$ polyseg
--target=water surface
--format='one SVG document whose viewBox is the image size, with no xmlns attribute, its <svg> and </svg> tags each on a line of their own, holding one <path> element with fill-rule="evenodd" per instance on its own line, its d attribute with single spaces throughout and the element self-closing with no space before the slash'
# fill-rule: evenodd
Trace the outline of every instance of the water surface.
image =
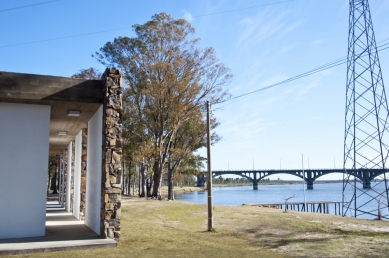
<svg viewBox="0 0 389 258">
<path fill-rule="evenodd" d="M 295 195 L 288 201 L 293 202 L 304 202 L 304 188 L 303 184 L 270 185 L 264 185 L 258 184 L 258 190 L 253 190 L 252 186 L 220 187 L 213 187 L 213 205 L 228 205 L 239 206 L 243 204 L 251 204 L 274 203 L 285 202 L 285 196 Z M 314 184 L 314 190 L 305 190 L 306 200 L 308 202 L 331 201 L 338 202 L 342 202 L 342 182 L 338 183 L 332 183 Z M 193 192 L 184 194 L 176 195 L 176 199 L 196 203 L 203 204 L 207 204 L 207 191 L 203 192 Z M 377 203 L 373 200 L 368 208 L 372 210 L 377 209 Z M 334 214 L 334 205 L 329 205 L 330 213 Z M 345 197 L 351 199 L 352 194 L 351 192 L 347 192 Z M 382 210 L 383 214 L 387 214 L 389 212 Z M 357 200 L 362 203 L 365 199 Z M 368 216 L 360 216 L 364 218 Z"/>
</svg>

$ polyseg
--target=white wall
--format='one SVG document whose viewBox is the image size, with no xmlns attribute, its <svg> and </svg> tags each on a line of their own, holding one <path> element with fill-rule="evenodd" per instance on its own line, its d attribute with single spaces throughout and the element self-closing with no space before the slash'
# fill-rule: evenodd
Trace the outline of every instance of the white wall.
<svg viewBox="0 0 389 258">
<path fill-rule="evenodd" d="M 73 208 L 73 216 L 75 216 L 78 220 L 80 217 L 80 203 L 81 195 L 80 197 L 81 179 L 81 165 L 82 145 L 82 129 L 77 135 L 75 139 L 75 151 L 74 172 L 74 187 Z"/>
<path fill-rule="evenodd" d="M 85 224 L 95 232 L 100 235 L 100 225 L 101 195 L 101 188 L 102 166 L 102 136 L 103 110 L 102 105 L 88 123 L 87 153 L 87 164 L 86 187 L 86 205 Z"/>
<path fill-rule="evenodd" d="M 0 102 L 0 214 L 0 239 L 9 238 L 36 237 L 45 235 L 47 175 L 48 171 L 49 140 L 50 120 L 50 106 L 40 105 L 12 104 Z"/>
<path fill-rule="evenodd" d="M 66 191 L 66 211 L 69 212 L 70 212 L 70 204 L 71 196 L 70 192 L 71 190 L 71 183 L 72 173 L 71 175 L 72 169 L 72 162 L 71 164 L 72 158 L 71 160 L 72 154 L 72 142 L 70 142 L 67 149 L 68 156 L 67 159 L 67 166 Z"/>
</svg>

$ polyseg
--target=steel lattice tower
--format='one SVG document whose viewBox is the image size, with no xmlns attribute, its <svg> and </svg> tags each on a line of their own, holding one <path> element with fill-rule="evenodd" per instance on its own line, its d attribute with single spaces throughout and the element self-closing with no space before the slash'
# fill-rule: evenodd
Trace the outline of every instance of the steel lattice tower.
<svg viewBox="0 0 389 258">
<path fill-rule="evenodd" d="M 344 157 L 343 192 L 343 216 L 364 217 L 376 216 L 380 213 L 383 218 L 389 219 L 388 190 L 385 171 L 389 148 L 388 116 L 389 112 L 374 33 L 368 0 L 349 0 L 350 9 L 349 18 L 347 77 L 345 122 Z M 368 172 L 363 169 L 384 169 L 379 173 Z"/>
</svg>

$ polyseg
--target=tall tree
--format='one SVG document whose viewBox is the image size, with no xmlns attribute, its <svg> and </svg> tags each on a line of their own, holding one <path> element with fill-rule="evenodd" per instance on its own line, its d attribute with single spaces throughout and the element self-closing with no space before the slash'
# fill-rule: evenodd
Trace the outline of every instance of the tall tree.
<svg viewBox="0 0 389 258">
<path fill-rule="evenodd" d="M 128 91 L 127 101 L 134 110 L 140 128 L 150 141 L 152 151 L 153 187 L 152 196 L 160 196 L 160 190 L 162 179 L 162 172 L 166 164 L 170 149 L 175 136 L 180 127 L 190 120 L 194 113 L 201 110 L 206 100 L 213 102 L 221 101 L 229 95 L 223 90 L 223 86 L 227 85 L 232 77 L 228 68 L 218 62 L 213 48 L 206 48 L 202 49 L 198 47 L 199 39 L 190 39 L 189 36 L 194 33 L 194 28 L 184 19 L 176 20 L 166 13 L 161 13 L 153 16 L 151 20 L 142 25 L 133 25 L 136 34 L 135 38 L 121 37 L 115 38 L 113 42 L 106 43 L 94 56 L 103 64 L 107 66 L 115 66 L 122 69 L 124 77 L 127 83 Z"/>
<path fill-rule="evenodd" d="M 72 75 L 71 78 L 83 79 L 90 80 L 97 80 L 101 79 L 102 74 L 96 69 L 91 67 L 86 69 L 82 69 L 77 73 Z"/>
<path fill-rule="evenodd" d="M 178 172 L 188 172 L 192 171 L 192 174 L 196 174 L 201 166 L 204 159 L 193 154 L 196 150 L 206 146 L 206 124 L 202 117 L 200 110 L 197 112 L 192 112 L 193 116 L 180 127 L 177 131 L 172 142 L 168 157 L 168 163 L 167 167 L 168 173 L 168 199 L 174 199 L 173 190 L 173 177 L 178 173 L 173 173 L 179 168 L 180 168 Z M 221 139 L 214 131 L 212 137 L 212 144 L 217 142 Z M 219 125 L 215 118 L 212 118 L 211 123 L 211 128 L 214 129 Z M 184 164 L 180 163 L 184 162 Z"/>
</svg>

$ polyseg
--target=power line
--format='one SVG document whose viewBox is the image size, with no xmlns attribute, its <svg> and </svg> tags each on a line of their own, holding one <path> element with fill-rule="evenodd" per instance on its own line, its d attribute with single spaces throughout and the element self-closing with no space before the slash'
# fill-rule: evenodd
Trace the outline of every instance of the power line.
<svg viewBox="0 0 389 258">
<path fill-rule="evenodd" d="M 0 12 L 12 11 L 13 10 L 25 8 L 34 6 L 41 5 L 49 3 L 61 1 L 62 0 L 53 0 L 49 1 L 43 2 L 27 5 L 16 7 L 0 10 Z"/>
<path fill-rule="evenodd" d="M 94 32 L 79 34 L 67 36 L 60 37 L 48 39 L 33 41 L 21 43 L 14 44 L 10 45 L 0 46 L 0 50 L 2 48 L 14 47 L 15 46 L 26 45 L 30 44 L 37 43 L 45 42 L 58 40 L 72 38 L 77 37 L 90 35 L 97 34 L 114 31 L 128 29 L 133 27 L 131 26 L 129 27 L 124 27 L 120 28 Z"/>
<path fill-rule="evenodd" d="M 256 93 L 275 87 L 304 77 L 326 70 L 330 69 L 337 66 L 344 64 L 347 62 L 347 57 L 345 58 L 340 58 L 331 62 L 311 70 L 295 76 L 279 82 L 263 87 L 253 91 L 249 92 L 230 98 L 223 101 L 212 103 L 214 105 L 223 103 L 250 95 Z M 377 51 L 381 51 L 389 48 L 389 46 L 382 48 L 383 47 L 387 45 L 389 45 L 389 43 L 385 43 L 377 47 Z M 389 40 L 389 38 L 386 39 L 379 42 L 383 42 Z"/>
<path fill-rule="evenodd" d="M 7 45 L 0 46 L 0 49 L 3 48 L 13 47 L 18 46 L 31 44 L 38 43 L 53 41 L 65 39 L 78 37 L 97 34 L 115 31 L 127 29 L 132 28 L 132 26 L 129 26 L 125 27 L 114 29 L 91 32 L 73 35 L 66 36 L 54 38 L 39 40 L 26 42 Z M 243 8 L 225 11 L 195 16 L 193 16 L 194 18 L 213 15 L 218 14 L 237 11 L 254 8 L 284 3 L 294 1 L 296 0 L 288 0 L 286 1 L 272 3 L 254 6 Z M 23 8 L 35 5 L 41 4 L 58 1 L 62 1 L 60 0 L 51 0 L 53 1 L 49 1 L 35 4 L 18 7 L 13 8 L 9 9 L 1 10 L 0 11 L 6 11 L 16 9 Z"/>
<path fill-rule="evenodd" d="M 218 14 L 222 14 L 225 13 L 238 11 L 243 10 L 252 9 L 254 8 L 266 6 L 279 4 L 289 2 L 295 1 L 293 0 L 288 0 L 286 1 L 277 2 L 273 3 L 265 4 L 254 6 L 243 8 L 230 10 L 219 12 L 212 13 L 200 15 L 194 16 L 191 17 L 195 18 L 207 16 Z"/>
</svg>

